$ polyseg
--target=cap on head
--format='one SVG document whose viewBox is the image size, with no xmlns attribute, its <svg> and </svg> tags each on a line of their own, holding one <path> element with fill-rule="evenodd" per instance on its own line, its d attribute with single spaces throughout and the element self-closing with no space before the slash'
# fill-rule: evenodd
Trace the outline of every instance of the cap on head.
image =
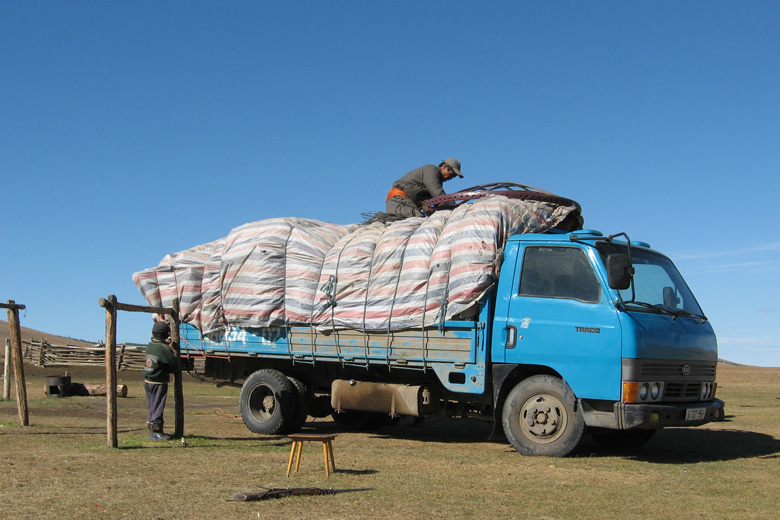
<svg viewBox="0 0 780 520">
<path fill-rule="evenodd" d="M 447 158 L 441 162 L 451 167 L 456 174 L 463 179 L 463 175 L 460 170 L 461 168 L 461 162 L 454 158 Z"/>
<path fill-rule="evenodd" d="M 164 321 L 156 321 L 153 326 L 152 331 L 152 336 L 158 337 L 164 339 L 170 337 L 170 327 L 168 323 Z"/>
</svg>

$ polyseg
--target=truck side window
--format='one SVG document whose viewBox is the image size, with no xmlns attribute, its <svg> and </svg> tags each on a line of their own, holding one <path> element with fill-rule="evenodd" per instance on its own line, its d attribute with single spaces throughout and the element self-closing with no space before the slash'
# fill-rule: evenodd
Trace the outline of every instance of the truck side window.
<svg viewBox="0 0 780 520">
<path fill-rule="evenodd" d="M 596 302 L 600 300 L 601 288 L 583 250 L 573 247 L 542 247 L 532 246 L 525 249 L 521 274 L 519 292 L 520 296 L 545 297 L 573 299 L 588 302 Z"/>
</svg>

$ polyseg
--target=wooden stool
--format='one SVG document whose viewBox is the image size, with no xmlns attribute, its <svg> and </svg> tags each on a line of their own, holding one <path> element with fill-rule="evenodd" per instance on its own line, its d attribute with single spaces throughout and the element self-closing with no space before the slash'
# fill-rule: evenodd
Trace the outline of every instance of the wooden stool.
<svg viewBox="0 0 780 520">
<path fill-rule="evenodd" d="M 302 446 L 304 442 L 322 442 L 326 477 L 330 475 L 330 468 L 335 471 L 335 463 L 333 454 L 332 441 L 336 436 L 335 434 L 328 435 L 310 434 L 296 434 L 287 436 L 293 441 L 287 468 L 287 476 L 289 478 L 294 458 L 297 456 L 295 472 L 299 469 L 301 458 Z"/>
</svg>

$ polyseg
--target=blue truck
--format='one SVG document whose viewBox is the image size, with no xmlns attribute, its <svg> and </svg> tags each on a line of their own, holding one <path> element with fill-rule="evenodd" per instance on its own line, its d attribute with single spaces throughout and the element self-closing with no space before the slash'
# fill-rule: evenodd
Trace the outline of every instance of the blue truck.
<svg viewBox="0 0 780 520">
<path fill-rule="evenodd" d="M 482 418 L 493 422 L 495 436 L 503 435 L 523 455 L 566 456 L 588 435 L 606 447 L 635 447 L 646 443 L 659 428 L 697 426 L 724 419 L 724 403 L 716 398 L 717 340 L 711 325 L 672 261 L 645 243 L 631 241 L 624 233 L 608 236 L 594 230 L 519 234 L 507 239 L 497 282 L 471 315 L 431 327 L 387 333 L 356 330 L 321 331 L 311 327 L 230 328 L 223 332 L 203 337 L 195 327 L 183 325 L 182 357 L 205 360 L 205 375 L 243 384 L 239 401 L 243 421 L 251 431 L 261 434 L 285 434 L 300 430 L 309 415 L 322 418 L 330 414 L 343 429 L 361 429 L 381 426 L 388 418 L 437 416 Z"/>
</svg>

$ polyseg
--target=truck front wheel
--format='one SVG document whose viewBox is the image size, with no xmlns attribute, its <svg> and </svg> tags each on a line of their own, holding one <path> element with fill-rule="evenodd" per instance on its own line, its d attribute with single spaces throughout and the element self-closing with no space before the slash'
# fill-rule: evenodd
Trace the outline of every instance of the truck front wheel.
<svg viewBox="0 0 780 520">
<path fill-rule="evenodd" d="M 285 433 L 295 420 L 296 404 L 296 390 L 292 383 L 285 375 L 278 371 L 270 369 L 261 369 L 251 374 L 245 382 L 242 388 L 239 402 L 242 418 L 249 430 L 255 433 L 271 435 Z"/>
<path fill-rule="evenodd" d="M 576 397 L 560 378 L 547 375 L 538 375 L 527 378 L 516 385 L 509 394 L 504 404 L 502 419 L 505 435 L 516 450 L 524 455 L 530 455 L 561 457 L 567 455 L 578 445 L 584 434 L 584 419 L 576 404 Z"/>
</svg>

